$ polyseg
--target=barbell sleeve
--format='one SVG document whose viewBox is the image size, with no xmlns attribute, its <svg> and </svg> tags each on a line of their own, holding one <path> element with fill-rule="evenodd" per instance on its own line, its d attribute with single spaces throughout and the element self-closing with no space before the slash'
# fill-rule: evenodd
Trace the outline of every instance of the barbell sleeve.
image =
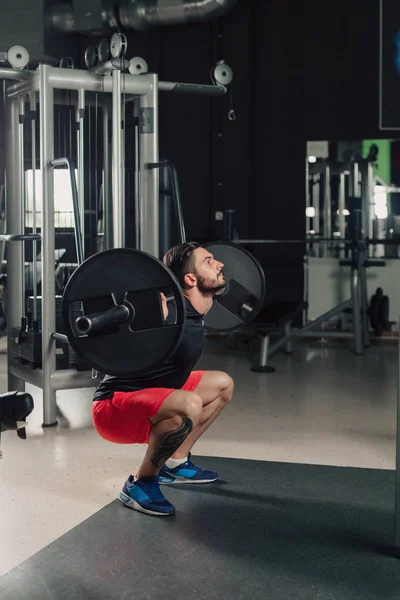
<svg viewBox="0 0 400 600">
<path fill-rule="evenodd" d="M 130 316 L 130 312 L 127 306 L 123 305 L 117 305 L 106 311 L 78 317 L 75 322 L 77 331 L 82 335 L 86 335 L 93 332 L 98 331 L 112 325 L 125 322 Z"/>
</svg>

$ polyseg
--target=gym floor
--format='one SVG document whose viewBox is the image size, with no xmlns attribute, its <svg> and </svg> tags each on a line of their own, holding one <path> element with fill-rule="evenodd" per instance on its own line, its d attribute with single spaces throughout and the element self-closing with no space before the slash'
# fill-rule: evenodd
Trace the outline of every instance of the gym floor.
<svg viewBox="0 0 400 600">
<path fill-rule="evenodd" d="M 273 374 L 257 374 L 250 371 L 250 349 L 232 349 L 226 342 L 207 339 L 205 352 L 199 364 L 200 368 L 224 370 L 235 379 L 235 398 L 194 448 L 195 457 L 204 456 L 208 467 L 212 466 L 212 457 L 252 460 L 258 469 L 261 460 L 266 467 L 277 464 L 320 465 L 375 470 L 391 476 L 395 466 L 396 430 L 397 345 L 372 346 L 362 357 L 356 357 L 343 345 L 313 341 L 295 345 L 293 356 L 277 355 L 269 361 L 278 369 Z M 25 441 L 19 439 L 14 431 L 2 434 L 3 458 L 0 463 L 0 577 L 95 514 L 107 510 L 108 524 L 114 500 L 129 473 L 135 473 L 144 452 L 144 446 L 129 447 L 110 444 L 100 438 L 91 426 L 91 408 L 92 390 L 60 391 L 57 396 L 60 411 L 58 428 L 42 429 L 41 391 L 27 386 L 34 397 L 36 406 L 30 418 Z M 6 391 L 6 341 L 0 339 L 0 391 Z M 143 519 L 150 519 L 153 530 L 155 519 L 124 509 L 128 519 L 147 528 Z M 313 595 L 308 592 L 307 598 L 358 598 L 358 595 Z M 280 591 L 279 600 L 304 596 L 289 587 L 286 596 Z M 252 463 L 245 462 L 237 472 L 244 481 Z M 179 521 L 179 498 L 172 498 L 170 489 L 163 488 L 165 495 L 175 502 Z M 389 559 L 394 570 L 400 574 L 400 561 Z M 383 593 L 384 597 L 399 598 L 400 586 L 393 596 Z M 191 503 L 196 502 L 196 495 L 190 490 Z M 230 476 L 235 477 L 233 467 L 229 462 Z M 310 580 L 315 567 L 309 564 Z M 197 592 L 196 598 L 210 597 Z M 394 497 L 386 499 L 391 508 Z M 227 597 L 222 592 L 213 597 Z M 183 499 L 181 509 L 185 513 Z"/>
</svg>

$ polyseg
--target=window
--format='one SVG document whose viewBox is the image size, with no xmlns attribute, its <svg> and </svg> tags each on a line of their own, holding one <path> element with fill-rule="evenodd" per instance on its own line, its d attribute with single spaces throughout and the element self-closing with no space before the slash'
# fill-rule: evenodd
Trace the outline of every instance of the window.
<svg viewBox="0 0 400 600">
<path fill-rule="evenodd" d="M 374 189 L 374 203 L 375 215 L 377 219 L 383 219 L 387 218 L 388 214 L 387 201 L 387 195 L 386 188 L 377 184 Z"/>
<path fill-rule="evenodd" d="M 69 173 L 68 169 L 54 169 L 54 210 L 55 228 L 74 228 L 74 220 L 72 194 Z M 33 228 L 33 170 L 26 170 L 26 212 L 25 221 L 26 227 Z M 36 202 L 36 226 L 41 228 L 42 210 L 42 188 L 41 171 L 36 169 L 35 174 Z M 75 170 L 75 178 L 77 178 L 77 170 Z"/>
</svg>

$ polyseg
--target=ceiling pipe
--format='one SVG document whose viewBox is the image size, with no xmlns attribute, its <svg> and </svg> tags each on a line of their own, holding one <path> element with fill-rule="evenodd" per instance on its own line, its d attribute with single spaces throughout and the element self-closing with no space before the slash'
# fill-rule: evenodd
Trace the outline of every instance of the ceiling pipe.
<svg viewBox="0 0 400 600">
<path fill-rule="evenodd" d="M 153 27 L 186 23 L 193 22 L 210 21 L 226 14 L 236 4 L 236 0 L 135 0 L 123 0 L 119 5 L 119 19 L 123 27 L 127 29 L 133 29 L 137 31 L 145 31 Z"/>
<path fill-rule="evenodd" d="M 228 13 L 236 4 L 238 0 L 120 0 L 112 4 L 107 0 L 103 0 L 101 19 L 104 30 L 114 30 L 122 27 L 127 30 L 146 31 L 154 27 L 198 22 L 211 21 Z M 73 6 L 71 2 L 61 2 L 54 5 L 50 11 L 49 20 L 53 29 L 66 33 L 76 32 Z"/>
</svg>

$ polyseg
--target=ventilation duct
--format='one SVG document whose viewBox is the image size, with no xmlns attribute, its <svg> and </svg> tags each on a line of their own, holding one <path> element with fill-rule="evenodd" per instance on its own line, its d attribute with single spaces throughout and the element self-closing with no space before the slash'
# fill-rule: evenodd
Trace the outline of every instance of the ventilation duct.
<svg viewBox="0 0 400 600">
<path fill-rule="evenodd" d="M 191 22 L 208 21 L 212 20 L 225 14 L 231 9 L 237 0 L 135 0 L 126 0 L 120 4 L 119 11 L 119 19 L 123 27 L 127 29 L 133 29 L 137 31 L 144 31 L 156 26 L 165 25 L 179 24 Z"/>
<path fill-rule="evenodd" d="M 147 31 L 153 27 L 188 23 L 192 22 L 211 21 L 228 13 L 238 0 L 122 0 L 115 2 L 108 0 L 80 0 L 73 4 L 69 2 L 56 3 L 51 9 L 50 20 L 53 29 L 64 33 L 73 32 L 97 33 L 101 30 L 110 29 L 132 29 L 138 31 Z"/>
</svg>

